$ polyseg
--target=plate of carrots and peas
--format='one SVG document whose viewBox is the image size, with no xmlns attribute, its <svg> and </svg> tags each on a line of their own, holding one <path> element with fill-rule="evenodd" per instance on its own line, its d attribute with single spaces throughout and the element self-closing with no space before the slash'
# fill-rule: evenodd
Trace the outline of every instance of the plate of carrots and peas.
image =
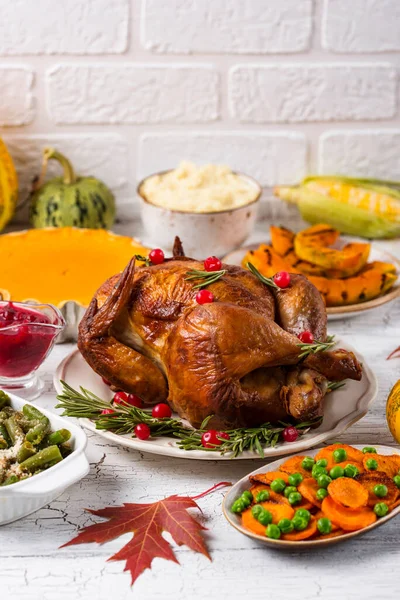
<svg viewBox="0 0 400 600">
<path fill-rule="evenodd" d="M 396 516 L 400 511 L 400 450 L 386 446 L 352 446 L 338 443 L 312 450 L 307 454 L 298 454 L 278 460 L 256 470 L 236 483 L 224 497 L 223 512 L 229 523 L 241 533 L 268 545 L 293 548 L 296 543 L 306 547 L 336 543 L 364 533 Z"/>
</svg>

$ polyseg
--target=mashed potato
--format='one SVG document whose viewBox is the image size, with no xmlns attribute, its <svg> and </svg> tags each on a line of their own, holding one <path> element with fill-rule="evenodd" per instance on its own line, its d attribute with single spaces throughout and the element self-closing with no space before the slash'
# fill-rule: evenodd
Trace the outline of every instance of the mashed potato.
<svg viewBox="0 0 400 600">
<path fill-rule="evenodd" d="M 227 166 L 217 165 L 206 165 L 199 167 L 189 162 L 181 162 L 179 167 L 163 175 L 155 175 L 146 179 L 140 189 L 141 194 L 148 202 L 164 208 L 186 212 L 194 212 L 199 213 L 223 211 L 246 205 L 255 200 L 259 192 L 256 186 L 251 184 L 232 172 Z"/>
</svg>

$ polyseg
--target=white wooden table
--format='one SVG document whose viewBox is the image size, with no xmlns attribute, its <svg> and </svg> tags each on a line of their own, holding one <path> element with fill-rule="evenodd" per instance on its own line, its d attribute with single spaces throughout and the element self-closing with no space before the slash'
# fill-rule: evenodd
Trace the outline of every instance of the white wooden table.
<svg viewBox="0 0 400 600">
<path fill-rule="evenodd" d="M 78 528 L 94 522 L 84 507 L 96 509 L 125 502 L 148 502 L 173 494 L 194 495 L 221 481 L 235 481 L 259 465 L 259 461 L 219 462 L 164 458 L 115 446 L 89 432 L 88 456 L 91 466 L 88 476 L 70 489 L 49 506 L 17 522 L 0 528 L 0 595 L 2 599 L 35 600 L 123 600 L 132 598 L 174 600 L 219 600 L 270 598 L 274 600 L 357 599 L 398 598 L 400 590 L 398 567 L 400 560 L 400 517 L 356 540 L 315 552 L 296 550 L 289 552 L 266 549 L 232 529 L 221 513 L 221 503 L 224 491 L 218 491 L 200 500 L 204 521 L 209 530 L 205 535 L 213 562 L 183 547 L 174 548 L 181 566 L 159 559 L 154 561 L 152 570 L 144 572 L 131 590 L 129 573 L 123 573 L 123 562 L 105 562 L 129 539 L 129 535 L 102 546 L 92 544 L 57 549 L 77 534 Z M 368 415 L 338 439 L 349 443 L 394 444 L 385 422 L 385 402 L 389 391 L 400 375 L 400 359 L 386 362 L 387 355 L 400 344 L 400 299 L 389 305 L 353 319 L 332 323 L 330 332 L 345 337 L 363 354 L 378 376 L 379 394 Z M 57 364 L 74 346 L 69 344 L 57 346 L 40 371 L 46 382 L 45 392 L 37 402 L 38 406 L 54 408 L 55 400 L 52 377 Z M 400 256 L 400 243 L 384 244 L 387 249 Z"/>
</svg>

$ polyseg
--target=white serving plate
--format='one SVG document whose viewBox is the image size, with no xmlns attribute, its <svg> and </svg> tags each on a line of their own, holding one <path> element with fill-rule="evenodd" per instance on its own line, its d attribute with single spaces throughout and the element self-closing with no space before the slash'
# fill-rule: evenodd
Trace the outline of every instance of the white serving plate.
<svg viewBox="0 0 400 600">
<path fill-rule="evenodd" d="M 248 530 L 242 526 L 240 516 L 230 511 L 230 508 L 236 498 L 242 494 L 244 490 L 250 487 L 249 477 L 263 472 L 278 470 L 279 466 L 288 458 L 286 457 L 263 466 L 250 473 L 234 484 L 224 497 L 222 508 L 224 515 L 230 524 L 241 533 L 259 542 L 275 548 L 288 548 L 292 550 L 296 547 L 297 549 L 332 545 L 339 542 L 348 540 L 367 532 L 385 523 L 400 513 L 400 506 L 397 507 L 386 516 L 378 519 L 375 523 L 361 530 L 350 532 L 337 537 L 314 540 L 293 541 L 283 540 L 276 540 L 261 536 Z M 373 444 L 378 453 L 386 455 L 396 454 L 400 454 L 400 449 L 392 447 Z M 313 457 L 321 448 L 315 448 L 306 454 Z M 354 448 L 361 449 L 369 444 L 361 445 L 352 445 Z"/>
<path fill-rule="evenodd" d="M 87 442 L 86 435 L 82 429 L 70 421 L 39 407 L 40 412 L 48 417 L 53 431 L 64 428 L 71 432 L 71 443 L 73 447 L 73 452 L 58 464 L 26 480 L 4 487 L 0 487 L 0 525 L 12 522 L 36 511 L 51 502 L 60 495 L 69 487 L 84 477 L 89 472 L 89 464 L 84 452 Z M 12 394 L 8 394 L 11 400 L 11 406 L 18 411 L 26 404 L 37 407 L 33 404 L 22 399 Z"/>
<path fill-rule="evenodd" d="M 393 255 L 385 251 L 378 249 L 372 245 L 370 255 L 369 262 L 376 261 L 388 262 L 393 263 L 396 267 L 399 278 L 391 289 L 387 293 L 372 300 L 365 302 L 346 306 L 330 307 L 326 309 L 329 321 L 340 320 L 353 317 L 358 315 L 362 312 L 370 311 L 382 305 L 392 301 L 400 296 L 400 261 Z M 252 244 L 230 252 L 223 257 L 223 262 L 240 266 L 247 251 L 257 249 L 260 244 Z"/>
<path fill-rule="evenodd" d="M 369 406 L 377 395 L 377 380 L 362 355 L 356 352 L 352 346 L 338 338 L 337 343 L 338 347 L 354 351 L 359 361 L 363 363 L 363 376 L 361 382 L 347 381 L 345 387 L 330 393 L 326 399 L 324 420 L 321 426 L 298 438 L 297 442 L 287 443 L 282 443 L 275 447 L 265 449 L 265 458 L 273 458 L 306 450 L 340 434 L 366 414 Z M 172 438 L 156 438 L 151 440 L 143 441 L 133 438 L 129 434 L 123 435 L 96 429 L 94 422 L 87 419 L 80 419 L 82 426 L 96 433 L 100 436 L 116 444 L 141 451 L 172 457 L 202 460 L 232 460 L 230 455 L 221 456 L 218 452 L 209 452 L 205 450 L 197 450 L 187 451 L 180 449 Z M 93 392 L 105 400 L 111 400 L 113 393 L 109 388 L 85 361 L 78 350 L 74 350 L 59 365 L 54 376 L 54 385 L 58 393 L 62 392 L 60 380 L 65 381 L 76 390 L 81 386 Z M 258 453 L 247 451 L 235 459 L 260 459 Z"/>
</svg>

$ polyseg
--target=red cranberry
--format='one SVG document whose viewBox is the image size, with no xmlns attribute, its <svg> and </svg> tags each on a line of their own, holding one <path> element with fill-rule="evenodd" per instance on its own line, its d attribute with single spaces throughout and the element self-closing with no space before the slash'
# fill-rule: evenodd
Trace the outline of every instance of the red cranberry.
<svg viewBox="0 0 400 600">
<path fill-rule="evenodd" d="M 290 275 L 289 273 L 285 271 L 281 271 L 281 272 L 276 273 L 273 278 L 274 283 L 275 283 L 278 287 L 283 289 L 288 287 L 290 284 Z"/>
<path fill-rule="evenodd" d="M 209 290 L 205 289 L 200 289 L 196 295 L 196 302 L 201 305 L 204 304 L 208 303 L 212 303 L 214 300 L 214 295 Z"/>
<path fill-rule="evenodd" d="M 299 334 L 298 339 L 299 337 L 300 341 L 306 344 L 312 344 L 314 341 L 314 336 L 312 333 L 312 332 L 306 330 Z"/>
<path fill-rule="evenodd" d="M 217 271 L 221 270 L 222 264 L 222 262 L 215 256 L 210 256 L 204 260 L 204 267 L 207 272 L 210 272 Z"/>
<path fill-rule="evenodd" d="M 299 435 L 299 433 L 297 429 L 293 426 L 289 426 L 284 429 L 282 433 L 284 441 L 287 442 L 292 442 L 296 441 Z"/>
<path fill-rule="evenodd" d="M 215 430 L 211 429 L 203 433 L 201 440 L 203 447 L 207 448 L 211 448 L 216 446 L 220 446 L 222 444 L 222 440 L 218 439 L 218 436 L 222 433 Z"/>
<path fill-rule="evenodd" d="M 164 262 L 165 258 L 164 253 L 161 249 L 157 248 L 152 250 L 149 254 L 149 258 L 152 264 L 156 265 L 161 264 Z"/>
<path fill-rule="evenodd" d="M 136 437 L 141 440 L 147 440 L 150 436 L 151 432 L 150 429 L 147 424 L 143 423 L 139 423 L 139 424 L 135 426 L 134 431 Z"/>
<path fill-rule="evenodd" d="M 229 440 L 230 438 L 229 434 L 227 432 L 223 431 L 218 431 L 218 437 L 221 438 L 226 439 L 224 440 Z"/>
<path fill-rule="evenodd" d="M 171 417 L 172 413 L 171 409 L 167 404 L 163 403 L 158 403 L 160 404 L 155 405 L 152 410 L 152 416 L 155 418 L 167 418 Z"/>
<path fill-rule="evenodd" d="M 103 415 L 114 414 L 115 412 L 114 410 L 110 409 L 105 409 L 100 413 Z"/>
<path fill-rule="evenodd" d="M 142 408 L 143 403 L 142 402 L 142 401 L 139 397 L 134 394 L 128 394 L 124 392 L 118 392 L 114 395 L 113 400 L 114 404 L 120 404 L 125 403 L 131 406 L 137 407 L 138 408 Z"/>
</svg>

